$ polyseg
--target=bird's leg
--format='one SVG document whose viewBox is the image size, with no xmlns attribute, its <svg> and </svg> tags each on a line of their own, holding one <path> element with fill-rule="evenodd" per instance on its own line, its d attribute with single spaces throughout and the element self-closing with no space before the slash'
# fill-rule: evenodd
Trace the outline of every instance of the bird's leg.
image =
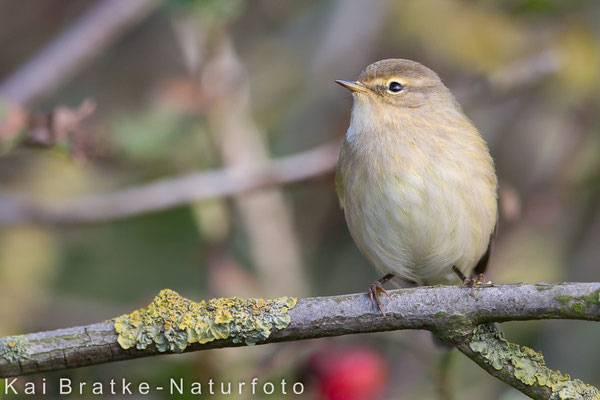
<svg viewBox="0 0 600 400">
<path fill-rule="evenodd" d="M 458 277 L 462 282 L 464 287 L 469 280 L 456 266 L 452 266 L 452 269 L 453 271 Z"/>
<path fill-rule="evenodd" d="M 467 286 L 472 288 L 476 286 L 485 282 L 484 278 L 484 274 L 480 273 L 476 279 L 472 278 L 468 278 L 455 266 L 452 267 L 453 272 L 457 275 L 462 282 L 462 287 L 467 287 Z"/>
<path fill-rule="evenodd" d="M 380 299 L 380 294 L 382 293 L 389 297 L 390 297 L 387 292 L 383 287 L 383 283 L 384 284 L 394 277 L 394 274 L 388 273 L 380 279 L 371 284 L 368 292 L 372 303 L 374 307 L 377 307 L 381 314 L 385 316 L 382 305 Z"/>
</svg>

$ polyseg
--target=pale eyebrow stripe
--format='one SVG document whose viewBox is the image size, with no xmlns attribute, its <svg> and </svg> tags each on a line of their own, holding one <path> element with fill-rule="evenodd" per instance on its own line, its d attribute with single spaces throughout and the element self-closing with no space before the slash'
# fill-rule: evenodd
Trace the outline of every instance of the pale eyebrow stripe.
<svg viewBox="0 0 600 400">
<path fill-rule="evenodd" d="M 403 79 L 398 77 L 393 77 L 391 78 L 386 79 L 380 78 L 378 78 L 368 81 L 369 84 L 375 86 L 381 86 L 386 87 L 389 81 L 395 81 L 397 82 L 404 86 L 410 86 L 410 83 Z"/>
</svg>

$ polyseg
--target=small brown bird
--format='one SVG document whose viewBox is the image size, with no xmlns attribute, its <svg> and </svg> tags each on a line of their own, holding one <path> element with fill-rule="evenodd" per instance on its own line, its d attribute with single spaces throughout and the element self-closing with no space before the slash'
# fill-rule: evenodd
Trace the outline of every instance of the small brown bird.
<svg viewBox="0 0 600 400">
<path fill-rule="evenodd" d="M 360 75 L 357 81 L 335 81 L 352 92 L 354 99 L 350 124 L 339 158 L 336 177 L 336 189 L 351 234 L 359 249 L 383 276 L 369 288 L 371 299 L 383 313 L 379 293 L 385 293 L 381 285 L 394 277 L 419 285 L 467 282 L 486 268 L 490 252 L 491 238 L 497 220 L 497 180 L 492 159 L 485 142 L 475 127 L 465 115 L 457 101 L 435 72 L 417 62 L 400 59 L 387 59 L 370 64 Z"/>
</svg>

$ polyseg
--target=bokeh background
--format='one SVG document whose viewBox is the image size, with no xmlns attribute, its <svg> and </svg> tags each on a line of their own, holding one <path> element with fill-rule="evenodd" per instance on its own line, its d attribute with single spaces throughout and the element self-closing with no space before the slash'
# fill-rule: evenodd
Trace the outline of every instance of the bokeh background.
<svg viewBox="0 0 600 400">
<path fill-rule="evenodd" d="M 600 3 L 595 1 L 339 0 L 335 1 L 227 0 L 114 1 L 108 0 L 0 0 L 0 336 L 82 325 L 109 319 L 147 304 L 160 289 L 168 287 L 194 299 L 222 296 L 322 296 L 364 291 L 377 276 L 350 239 L 334 190 L 333 175 L 337 146 L 348 125 L 352 96 L 332 82 L 335 78 L 354 79 L 367 64 L 383 58 L 410 58 L 436 70 L 488 142 L 500 180 L 500 226 L 487 277 L 497 282 L 599 281 L 600 271 Z M 235 382 L 253 377 L 306 381 L 306 399 L 521 399 L 526 397 L 494 379 L 461 355 L 438 351 L 427 332 L 402 331 L 150 358 L 36 376 L 32 380 L 61 376 L 90 381 L 122 377 L 160 382 L 172 377 Z M 119 202 L 82 216 L 72 204 L 85 195 L 101 201 L 107 194 L 217 168 L 252 169 L 299 154 L 302 162 L 280 172 L 292 181 L 243 194 L 230 187 L 227 196 L 194 197 L 166 210 L 136 210 L 137 201 L 129 202 L 130 216 L 118 218 Z M 548 366 L 600 386 L 599 326 L 578 321 L 504 323 L 508 339 L 544 352 Z M 217 192 L 227 185 L 227 175 L 211 181 Z M 100 27 L 93 36 L 81 34 L 92 20 Z M 160 194 L 175 200 L 183 194 L 166 190 Z M 54 59 L 42 53 L 53 43 Z M 84 56 L 76 52 L 79 38 Z"/>
</svg>

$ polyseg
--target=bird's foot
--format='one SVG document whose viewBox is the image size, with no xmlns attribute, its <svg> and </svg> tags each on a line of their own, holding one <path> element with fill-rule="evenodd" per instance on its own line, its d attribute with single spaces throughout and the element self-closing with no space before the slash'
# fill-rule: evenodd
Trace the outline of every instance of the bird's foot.
<svg viewBox="0 0 600 400">
<path fill-rule="evenodd" d="M 483 274 L 479 274 L 476 278 L 471 278 L 463 280 L 462 285 L 464 287 L 468 287 L 473 288 L 478 285 L 485 283 L 484 275 Z"/>
<path fill-rule="evenodd" d="M 383 294 L 390 298 L 389 294 L 387 292 L 383 287 L 383 284 L 390 280 L 394 275 L 392 274 L 388 274 L 371 284 L 368 291 L 372 305 L 380 311 L 383 316 L 385 316 L 385 312 L 384 312 L 380 297 L 380 294 Z"/>
<path fill-rule="evenodd" d="M 462 282 L 462 287 L 468 287 L 473 288 L 478 285 L 485 284 L 487 284 L 484 278 L 484 274 L 480 274 L 475 278 L 468 278 L 455 266 L 452 267 L 453 272 L 457 275 Z"/>
</svg>

